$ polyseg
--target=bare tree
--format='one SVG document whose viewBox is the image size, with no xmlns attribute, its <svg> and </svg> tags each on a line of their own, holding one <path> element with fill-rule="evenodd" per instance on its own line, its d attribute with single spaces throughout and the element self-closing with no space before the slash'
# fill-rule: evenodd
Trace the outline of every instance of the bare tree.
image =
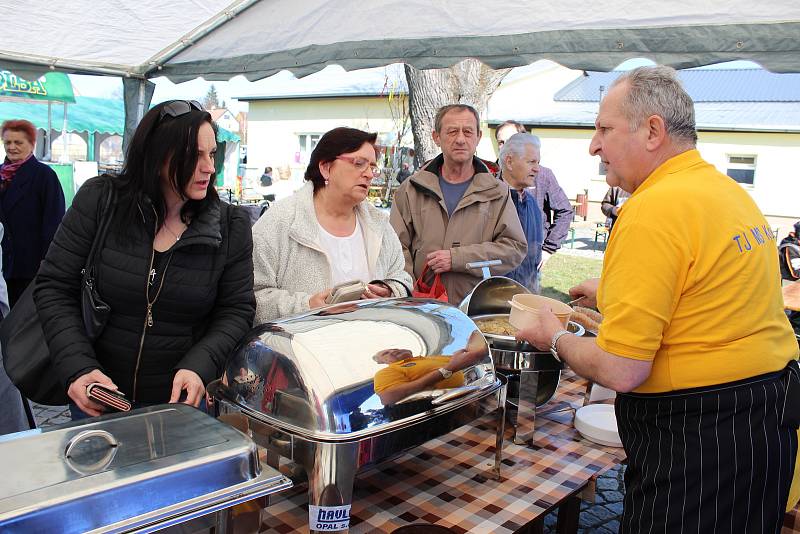
<svg viewBox="0 0 800 534">
<path fill-rule="evenodd" d="M 475 59 L 467 59 L 449 68 L 426 70 L 421 71 L 407 64 L 405 70 L 409 92 L 409 110 L 416 154 L 415 164 L 418 169 L 421 164 L 437 155 L 439 151 L 432 139 L 436 110 L 445 105 L 459 103 L 471 105 L 481 113 L 485 113 L 487 101 L 510 69 L 493 70 Z"/>
</svg>

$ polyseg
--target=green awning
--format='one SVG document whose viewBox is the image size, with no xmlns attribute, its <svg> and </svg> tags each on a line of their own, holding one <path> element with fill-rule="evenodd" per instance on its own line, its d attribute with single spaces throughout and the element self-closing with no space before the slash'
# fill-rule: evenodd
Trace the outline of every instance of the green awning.
<svg viewBox="0 0 800 534">
<path fill-rule="evenodd" d="M 240 137 L 236 134 L 219 126 L 218 127 L 217 137 L 216 139 L 218 143 L 231 142 L 240 142 Z"/>
<path fill-rule="evenodd" d="M 75 98 L 75 104 L 68 105 L 67 132 L 76 132 L 105 133 L 122 135 L 124 127 L 124 108 L 122 100 L 117 100 L 79 96 Z M 0 104 L 0 121 L 12 119 L 25 119 L 30 121 L 38 128 L 46 130 L 48 126 L 47 107 L 44 102 L 40 103 L 3 101 Z M 61 130 L 62 111 L 60 105 L 52 110 L 53 128 L 57 130 Z"/>
<path fill-rule="evenodd" d="M 75 96 L 68 75 L 60 72 L 50 72 L 36 80 L 26 80 L 7 70 L 0 70 L 0 96 L 7 97 L 13 97 L 36 100 L 51 101 L 58 101 L 70 103 L 75 103 Z"/>
<path fill-rule="evenodd" d="M 122 135 L 124 128 L 124 105 L 122 99 L 110 99 L 79 96 L 75 98 L 75 104 L 68 105 L 68 117 L 67 132 L 77 132 L 104 133 Z M 37 128 L 46 129 L 48 124 L 47 111 L 47 106 L 41 103 L 6 101 L 0 101 L 0 122 L 11 119 L 26 119 L 33 123 Z M 217 142 L 236 142 L 240 140 L 239 136 L 219 126 L 217 136 Z M 53 125 L 55 130 L 60 130 L 62 113 L 60 107 L 53 110 Z"/>
</svg>

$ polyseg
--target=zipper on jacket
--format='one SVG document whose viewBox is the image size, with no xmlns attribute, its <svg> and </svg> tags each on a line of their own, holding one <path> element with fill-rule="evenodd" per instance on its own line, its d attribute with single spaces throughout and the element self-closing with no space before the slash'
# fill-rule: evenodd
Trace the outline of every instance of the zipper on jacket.
<svg viewBox="0 0 800 534">
<path fill-rule="evenodd" d="M 154 323 L 152 309 L 158 298 L 163 287 L 166 276 L 174 250 L 174 246 L 168 257 L 162 273 L 158 288 L 151 302 L 149 295 L 150 276 L 153 271 L 153 267 L 155 255 L 155 248 L 153 244 L 151 251 L 150 263 L 145 280 L 145 294 L 147 305 L 137 356 L 133 380 L 133 385 L 132 402 L 136 402 L 137 390 L 138 376 L 146 333 L 148 328 L 152 327 Z M 156 225 L 154 229 L 154 237 L 158 230 L 157 225 L 158 219 L 156 213 Z M 155 208 L 153 210 L 155 214 Z"/>
</svg>

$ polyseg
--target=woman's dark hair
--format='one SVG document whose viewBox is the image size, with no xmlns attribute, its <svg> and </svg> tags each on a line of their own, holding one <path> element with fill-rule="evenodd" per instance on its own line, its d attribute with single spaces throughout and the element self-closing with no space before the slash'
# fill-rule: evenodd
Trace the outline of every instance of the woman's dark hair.
<svg viewBox="0 0 800 534">
<path fill-rule="evenodd" d="M 375 145 L 378 134 L 365 132 L 358 129 L 343 127 L 339 127 L 325 133 L 320 139 L 312 152 L 304 178 L 313 183 L 315 192 L 325 186 L 325 181 L 319 169 L 320 164 L 334 161 L 340 155 L 357 151 L 366 143 Z"/>
<path fill-rule="evenodd" d="M 158 219 L 158 228 L 162 225 L 166 215 L 166 206 L 162 188 L 161 173 L 165 166 L 174 188 L 182 198 L 186 198 L 185 191 L 195 172 L 198 160 L 198 137 L 201 126 L 205 123 L 211 125 L 216 136 L 217 128 L 208 112 L 191 107 L 189 111 L 175 116 L 161 110 L 175 101 L 169 101 L 157 105 L 145 114 L 134 134 L 127 151 L 125 164 L 122 172 L 116 180 L 121 190 L 120 197 L 130 199 L 129 203 L 120 207 L 125 216 L 118 220 L 121 232 L 125 234 L 141 217 L 139 213 L 139 202 L 143 196 L 148 197 L 154 206 Z M 192 215 L 203 211 L 218 198 L 215 187 L 215 174 L 211 174 L 206 197 L 201 200 L 188 199 L 181 211 L 181 219 L 187 224 Z"/>
</svg>

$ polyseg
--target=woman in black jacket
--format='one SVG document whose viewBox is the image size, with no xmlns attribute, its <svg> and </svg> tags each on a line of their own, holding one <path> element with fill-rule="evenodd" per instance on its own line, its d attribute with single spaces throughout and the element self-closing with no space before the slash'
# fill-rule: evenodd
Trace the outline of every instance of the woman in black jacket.
<svg viewBox="0 0 800 534">
<path fill-rule="evenodd" d="M 253 289 L 252 237 L 248 215 L 242 209 L 220 202 L 214 187 L 214 157 L 216 150 L 216 130 L 210 115 L 195 101 L 172 101 L 157 105 L 146 114 L 134 134 L 123 171 L 119 177 L 97 177 L 86 182 L 78 192 L 57 233 L 38 274 L 34 297 L 54 364 L 72 402 L 73 418 L 102 414 L 102 407 L 86 397 L 86 385 L 97 382 L 122 392 L 135 404 L 182 402 L 198 407 L 204 396 L 205 384 L 220 374 L 227 356 L 252 324 L 255 308 Z M 115 187 L 117 199 L 109 231 L 96 262 L 96 286 L 102 299 L 111 307 L 111 315 L 101 335 L 92 344 L 86 335 L 80 308 L 81 273 L 101 219 L 100 212 L 110 187 Z"/>
</svg>

